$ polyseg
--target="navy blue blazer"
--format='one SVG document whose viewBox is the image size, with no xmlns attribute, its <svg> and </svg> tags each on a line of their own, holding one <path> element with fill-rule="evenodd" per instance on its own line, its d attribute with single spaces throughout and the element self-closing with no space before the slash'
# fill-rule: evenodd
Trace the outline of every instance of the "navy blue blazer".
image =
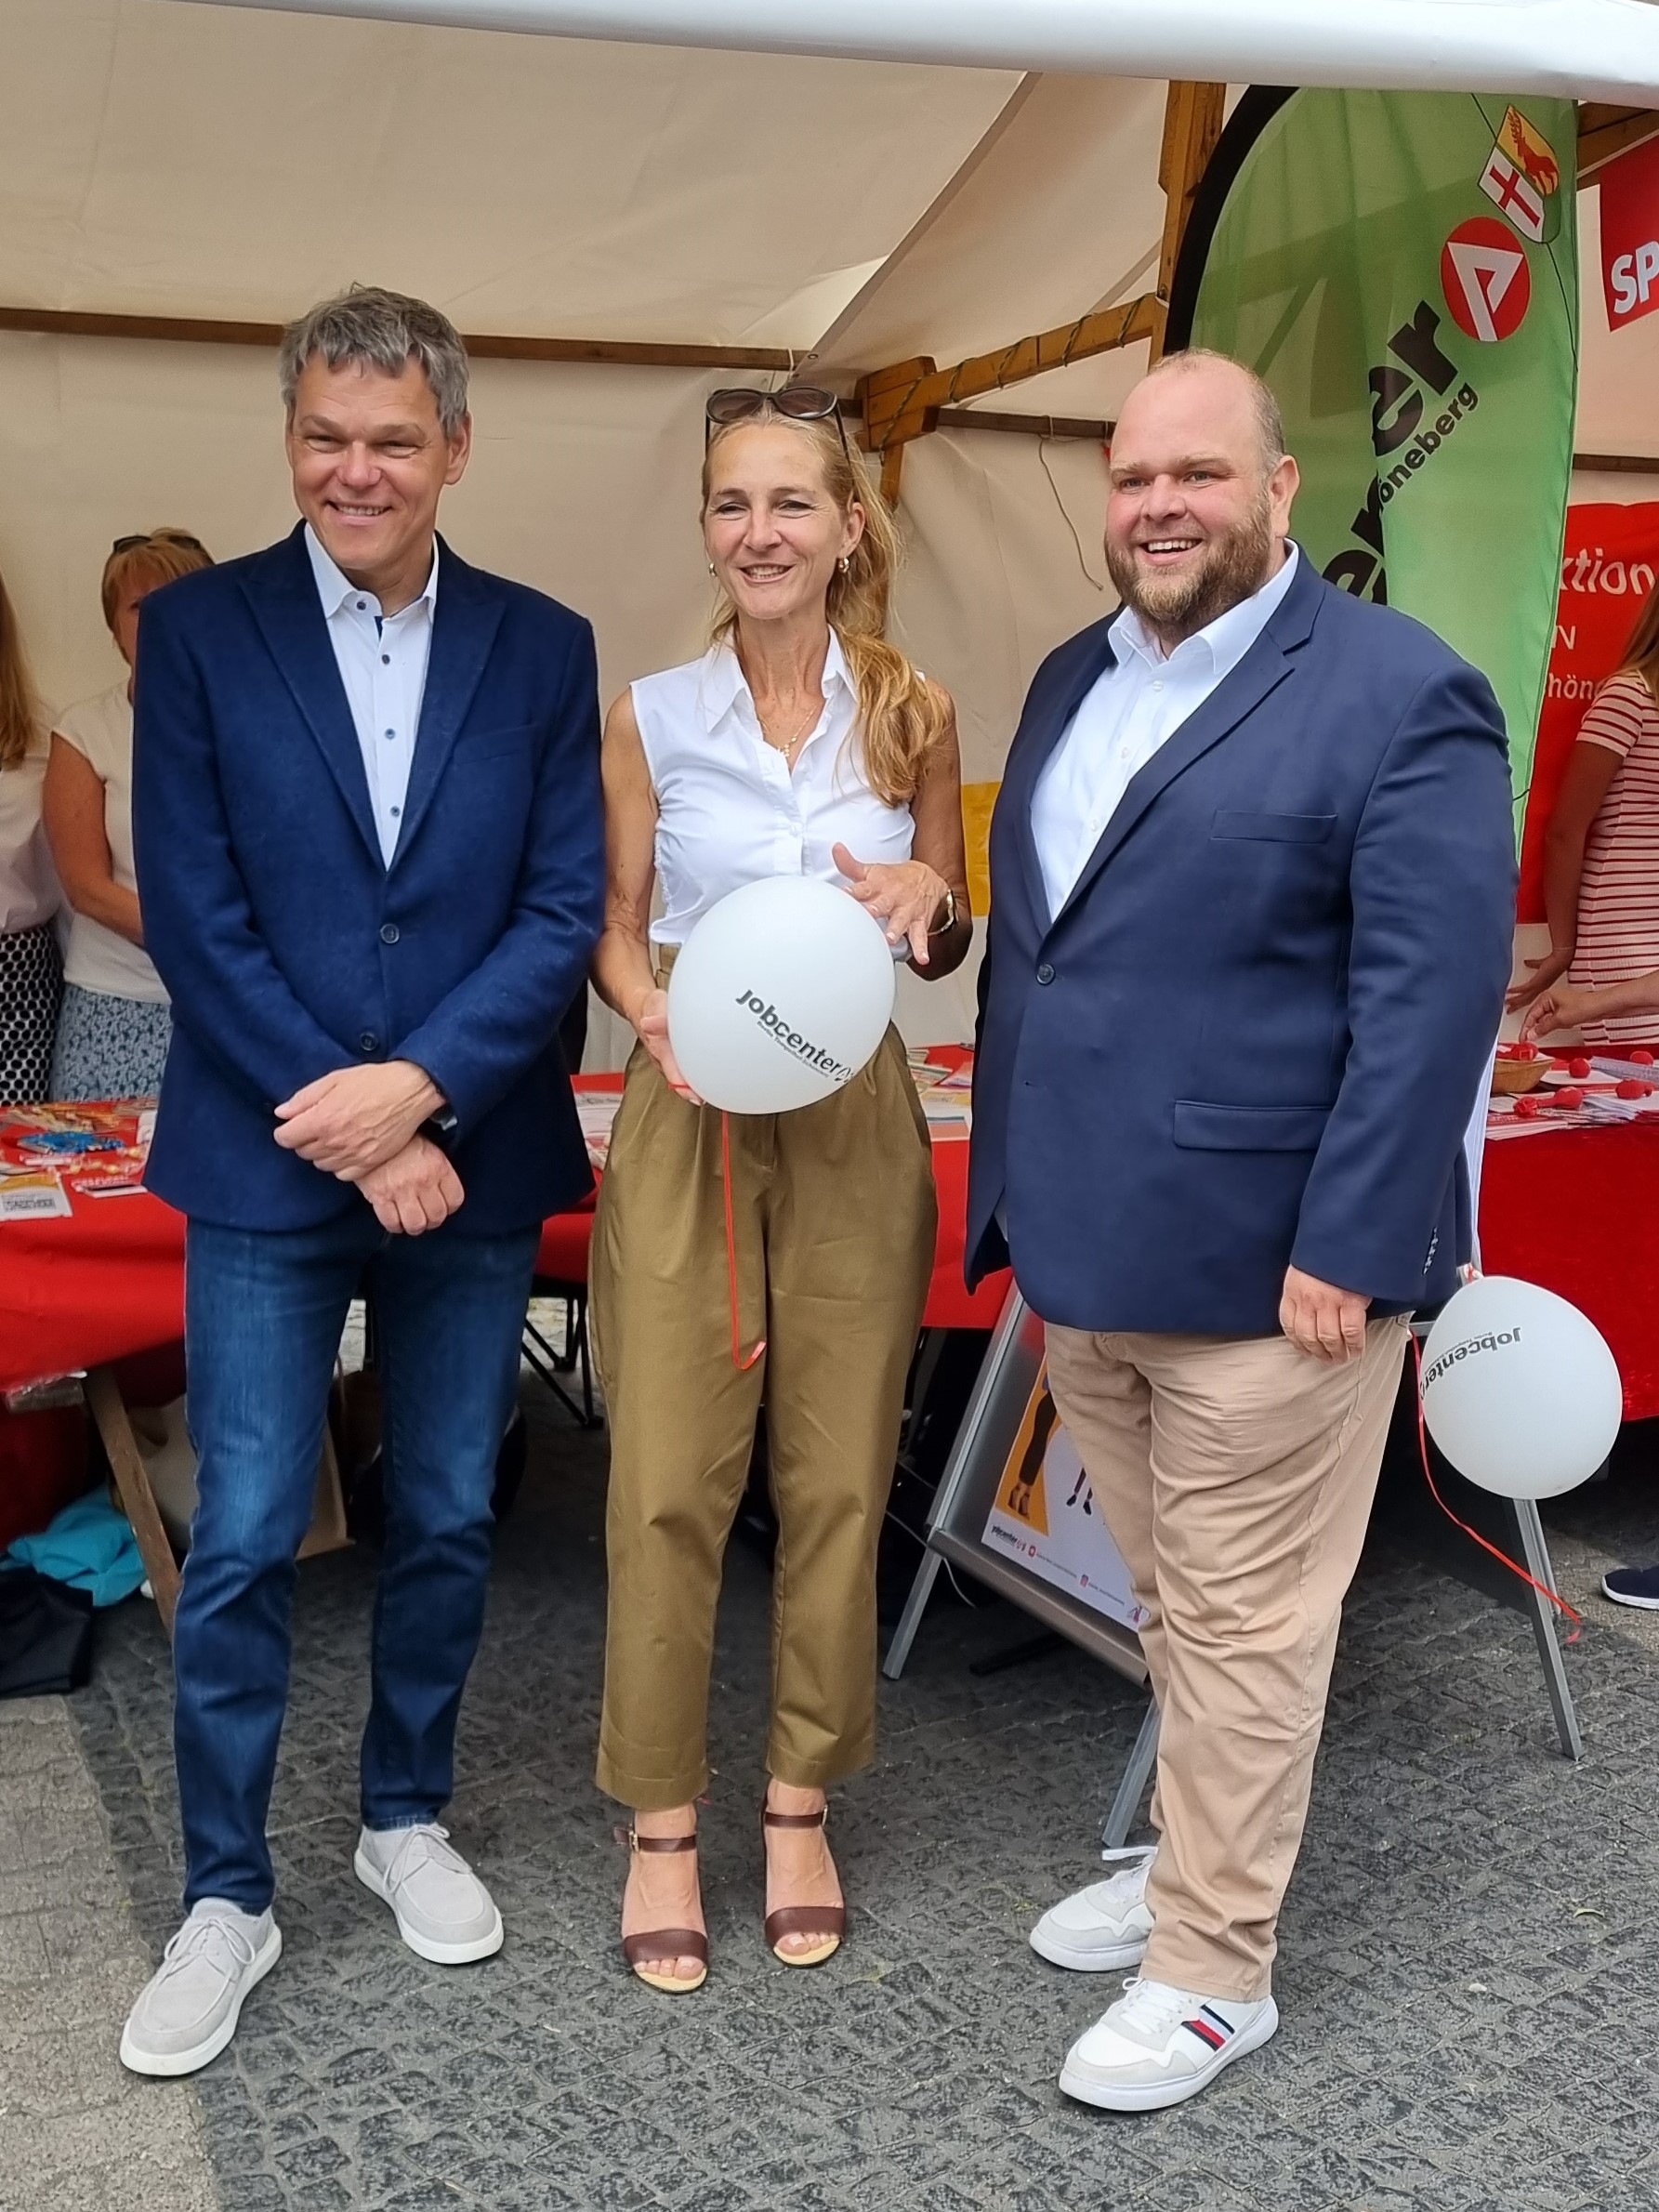
<svg viewBox="0 0 1659 2212">
<path fill-rule="evenodd" d="M 466 1194 L 454 1232 L 493 1235 L 530 1225 L 585 1193 L 592 1179 L 555 1030 L 585 979 L 603 913 L 603 844 L 595 650 L 588 623 L 534 590 L 475 571 L 443 545 L 426 687 L 400 838 L 389 868 L 382 862 L 361 751 L 300 529 L 277 546 L 173 583 L 144 602 L 135 687 L 134 834 L 146 944 L 172 997 L 174 1026 L 147 1184 L 186 1214 L 227 1226 L 272 1230 L 315 1225 L 365 1201 L 273 1141 L 273 1106 L 319 1075 L 366 1061 L 408 1058 L 428 1071 L 460 1120 L 451 1149 Z"/>
<path fill-rule="evenodd" d="M 1509 968 L 1517 870 L 1504 723 L 1488 682 L 1420 624 L 1328 586 L 1303 559 L 1286 597 L 1243 660 L 1134 778 L 1060 913 L 1050 919 L 1030 823 L 1034 783 L 1084 696 L 1113 659 L 1105 619 L 1053 652 L 1033 681 L 992 823 L 988 971 L 981 974 L 968 1246 L 970 1281 L 1010 1258 L 1022 1293 L 1044 1319 L 1084 1329 L 1271 1335 L 1289 1263 L 1396 1312 L 1450 1296 L 1471 1238 L 1461 1143 L 1498 1025 Z"/>
</svg>

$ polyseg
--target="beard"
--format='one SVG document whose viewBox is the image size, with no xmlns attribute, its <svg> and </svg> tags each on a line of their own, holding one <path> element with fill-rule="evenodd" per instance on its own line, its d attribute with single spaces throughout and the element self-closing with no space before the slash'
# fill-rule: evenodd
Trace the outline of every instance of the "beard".
<svg viewBox="0 0 1659 2212">
<path fill-rule="evenodd" d="M 1197 632 L 1259 589 L 1269 574 L 1273 545 L 1269 495 L 1265 484 L 1252 510 L 1230 531 L 1209 540 L 1185 573 L 1178 575 L 1142 570 L 1132 547 L 1119 547 L 1109 541 L 1105 549 L 1109 573 L 1123 599 L 1153 632 L 1171 644 Z"/>
</svg>

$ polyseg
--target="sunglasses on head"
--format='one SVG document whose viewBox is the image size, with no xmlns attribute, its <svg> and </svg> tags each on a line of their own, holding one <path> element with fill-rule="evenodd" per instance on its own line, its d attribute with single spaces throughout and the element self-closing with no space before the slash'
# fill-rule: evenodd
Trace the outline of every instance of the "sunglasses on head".
<svg viewBox="0 0 1659 2212">
<path fill-rule="evenodd" d="M 172 544 L 204 553 L 205 548 L 198 538 L 181 532 L 169 531 L 164 533 L 147 532 L 118 536 L 112 543 L 112 555 L 119 554 L 141 546 L 155 544 Z"/>
<path fill-rule="evenodd" d="M 839 403 L 835 394 L 823 388 L 798 384 L 771 392 L 751 388 L 725 388 L 710 393 L 705 403 L 705 444 L 715 428 L 724 428 L 759 417 L 768 408 L 792 421 L 804 422 L 834 419 L 849 460 L 851 461 Z"/>
</svg>

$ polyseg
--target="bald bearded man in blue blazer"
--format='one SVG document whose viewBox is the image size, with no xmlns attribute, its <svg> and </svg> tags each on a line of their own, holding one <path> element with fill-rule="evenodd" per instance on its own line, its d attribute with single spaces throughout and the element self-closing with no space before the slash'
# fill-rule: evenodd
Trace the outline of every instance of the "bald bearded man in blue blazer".
<svg viewBox="0 0 1659 2212">
<path fill-rule="evenodd" d="M 1111 1875 L 1045 1915 L 1032 1943 L 1057 1964 L 1139 1976 L 1067 2057 L 1060 2086 L 1081 2100 L 1128 2112 L 1180 2102 L 1274 2033 L 1274 1928 L 1302 1834 L 1343 1596 L 1359 1559 L 1414 1308 L 1449 1296 L 1471 1247 L 1463 1140 L 1498 1024 L 1509 969 L 1516 876 L 1505 728 L 1488 683 L 1424 626 L 1327 586 L 1287 535 L 1297 476 L 1268 388 L 1236 363 L 1193 353 L 1167 359 L 1126 402 L 1113 441 L 1106 551 L 1125 607 L 1050 654 L 1033 683 L 993 820 L 990 937 L 975 1086 L 968 1250 L 973 1276 L 1006 1261 L 1047 1327 L 1049 1383 L 1148 1616 L 1141 1636 L 1162 1718 L 1153 1849 L 1122 1856 Z"/>
</svg>

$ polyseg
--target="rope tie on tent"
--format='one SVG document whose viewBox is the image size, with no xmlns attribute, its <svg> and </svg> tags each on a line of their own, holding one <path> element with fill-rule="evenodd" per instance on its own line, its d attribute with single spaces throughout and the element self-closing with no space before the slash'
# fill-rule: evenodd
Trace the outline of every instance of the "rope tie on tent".
<svg viewBox="0 0 1659 2212">
<path fill-rule="evenodd" d="M 744 1374 L 753 1367 L 766 1350 L 767 1341 L 764 1336 L 758 1338 L 746 1358 L 742 1353 L 739 1306 L 739 1284 L 735 1244 L 734 1212 L 731 1189 L 730 1115 L 721 1111 L 722 1175 L 731 1329 L 731 1353 L 734 1369 Z"/>
<path fill-rule="evenodd" d="M 1416 1383 L 1416 1420 L 1421 1465 L 1431 1497 L 1445 1518 L 1481 1549 L 1541 1596 L 1574 1626 L 1566 1639 L 1568 1645 L 1577 1642 L 1583 1627 L 1582 1616 L 1554 1590 L 1548 1587 L 1448 1508 L 1436 1485 L 1431 1468 L 1422 1386 L 1422 1346 L 1414 1335 L 1412 1344 Z"/>
</svg>

